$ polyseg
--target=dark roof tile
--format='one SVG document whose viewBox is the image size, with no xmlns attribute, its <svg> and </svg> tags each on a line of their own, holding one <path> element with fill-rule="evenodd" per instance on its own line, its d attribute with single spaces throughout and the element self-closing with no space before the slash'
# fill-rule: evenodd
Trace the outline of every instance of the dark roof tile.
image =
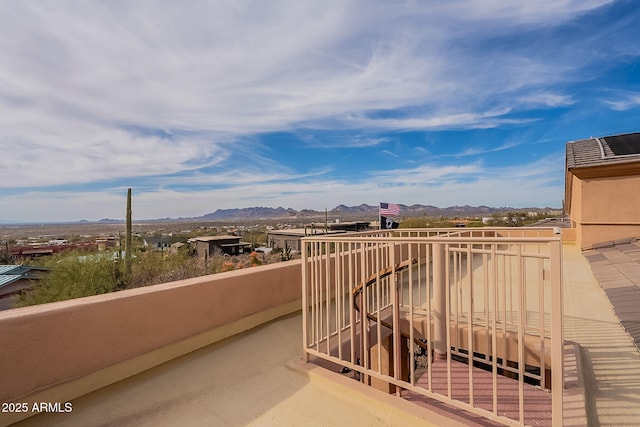
<svg viewBox="0 0 640 427">
<path fill-rule="evenodd" d="M 568 143 L 566 149 L 568 170 L 578 167 L 589 167 L 617 163 L 640 162 L 640 132 L 629 134 L 612 136 L 574 141 Z"/>
</svg>

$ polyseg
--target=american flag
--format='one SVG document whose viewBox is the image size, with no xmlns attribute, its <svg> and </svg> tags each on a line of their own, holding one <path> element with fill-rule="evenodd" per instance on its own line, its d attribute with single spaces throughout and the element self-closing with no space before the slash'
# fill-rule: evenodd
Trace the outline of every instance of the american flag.
<svg viewBox="0 0 640 427">
<path fill-rule="evenodd" d="M 384 203 L 380 203 L 380 215 L 389 216 L 394 216 L 399 215 L 400 211 L 400 207 L 398 204 Z"/>
</svg>

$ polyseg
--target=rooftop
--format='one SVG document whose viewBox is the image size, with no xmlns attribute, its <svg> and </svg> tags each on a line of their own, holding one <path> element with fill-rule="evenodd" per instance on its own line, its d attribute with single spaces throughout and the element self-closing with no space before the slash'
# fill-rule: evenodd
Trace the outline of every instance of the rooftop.
<svg viewBox="0 0 640 427">
<path fill-rule="evenodd" d="M 366 395 L 351 395 L 352 391 L 343 386 L 336 387 L 320 377 L 307 375 L 288 366 L 293 359 L 300 356 L 301 330 L 301 315 L 297 313 L 274 321 L 237 336 L 207 347 L 75 400 L 72 414 L 49 414 L 33 417 L 22 422 L 18 426 L 50 426 L 55 424 L 69 426 L 110 425 L 129 426 L 175 426 L 179 425 L 236 426 L 254 425 L 291 426 L 390 426 L 400 422 L 406 426 L 426 426 L 421 419 Z"/>
<path fill-rule="evenodd" d="M 627 134 L 581 140 L 570 142 L 567 145 L 567 166 L 569 170 L 576 168 L 636 162 L 640 160 L 640 133 Z"/>
<path fill-rule="evenodd" d="M 226 235 L 222 236 L 203 236 L 195 237 L 189 240 L 196 241 L 207 242 L 218 241 L 235 240 L 239 241 L 241 238 L 237 236 L 229 235 Z"/>
<path fill-rule="evenodd" d="M 302 237 L 313 235 L 336 234 L 343 234 L 346 232 L 343 230 L 334 230 L 330 229 L 325 231 L 324 226 L 320 227 L 319 225 L 314 228 L 310 227 L 306 228 L 296 228 L 276 230 L 269 230 L 267 234 L 272 235 L 297 236 Z"/>
<path fill-rule="evenodd" d="M 73 413 L 42 414 L 21 421 L 18 426 L 153 425 L 218 425 L 339 426 L 473 425 L 469 419 L 459 418 L 460 410 L 415 405 L 400 398 L 374 390 L 335 372 L 296 366 L 303 353 L 301 313 L 294 309 L 292 314 L 274 315 L 272 320 L 258 320 L 251 326 L 236 327 L 237 331 L 247 330 L 132 376 L 126 376 L 120 381 L 73 399 Z M 563 249 L 564 304 L 564 339 L 579 344 L 583 376 L 585 406 L 580 404 L 583 395 L 564 397 L 565 425 L 586 425 L 585 413 L 591 425 L 640 425 L 640 353 L 616 316 L 615 312 L 589 265 L 590 252 L 583 254 L 574 244 L 564 244 Z M 170 325 L 185 323 L 176 318 L 185 301 L 149 300 L 159 293 L 171 292 L 175 296 L 200 282 L 192 280 L 187 283 L 159 285 L 154 289 L 135 289 L 121 302 L 135 308 L 131 300 L 138 296 L 150 301 L 137 306 L 142 315 L 134 317 L 125 306 L 124 319 L 113 319 L 115 329 L 120 322 L 130 323 L 129 317 L 138 319 L 125 334 L 135 337 L 154 325 L 145 308 L 162 311 Z M 41 317 L 60 312 L 60 318 L 67 318 L 77 307 L 86 306 L 90 321 L 98 321 L 106 315 L 95 303 L 120 303 L 120 295 L 107 295 L 98 297 L 15 310 L 0 317 L 0 323 L 6 327 L 8 321 L 21 315 L 37 314 Z M 239 277 L 248 282 L 250 271 L 222 273 L 223 281 Z M 188 311 L 198 313 L 203 297 L 187 305 Z M 103 341 L 122 341 L 122 337 L 105 335 Z M 213 283 L 203 287 L 207 292 L 220 285 Z M 5 352 L 0 366 L 8 366 L 9 361 Z M 296 268 L 300 261 L 287 263 L 287 268 Z M 74 327 L 79 330 L 92 329 L 90 325 Z M 103 332 L 92 330 L 88 337 Z M 268 266 L 267 271 L 275 271 L 278 267 Z M 74 355 L 78 350 L 67 348 Z M 122 363 L 117 369 L 126 370 Z"/>
<path fill-rule="evenodd" d="M 629 238 L 611 242 L 606 242 L 596 246 L 592 249 L 585 251 L 584 255 L 590 263 L 595 277 L 601 285 L 622 325 L 626 332 L 630 335 L 636 346 L 640 348 L 640 306 L 640 239 Z"/>
<path fill-rule="evenodd" d="M 576 342 L 581 346 L 585 387 L 587 416 L 591 425 L 627 426 L 640 425 L 640 354 L 629 335 L 622 326 L 602 286 L 603 282 L 599 283 L 583 253 L 574 245 L 564 245 L 563 258 L 564 282 L 564 339 Z"/>
<path fill-rule="evenodd" d="M 21 264 L 19 265 L 0 265 L 0 287 L 10 284 L 21 279 L 24 279 L 35 278 L 31 276 L 30 277 L 29 272 L 33 270 L 42 271 L 47 269 L 41 267 L 25 266 Z"/>
</svg>

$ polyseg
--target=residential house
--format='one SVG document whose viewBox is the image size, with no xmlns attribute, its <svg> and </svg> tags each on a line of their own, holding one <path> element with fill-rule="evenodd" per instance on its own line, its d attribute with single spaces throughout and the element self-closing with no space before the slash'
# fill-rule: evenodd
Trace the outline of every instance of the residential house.
<svg viewBox="0 0 640 427">
<path fill-rule="evenodd" d="M 30 289 L 34 281 L 39 280 L 44 272 L 49 270 L 42 267 L 29 266 L 21 265 L 0 265 L 0 310 L 4 310 L 13 308 L 19 294 L 24 291 Z"/>
<path fill-rule="evenodd" d="M 267 230 L 267 245 L 271 248 L 275 249 L 288 247 L 292 250 L 300 252 L 301 248 L 301 239 L 304 237 L 318 235 L 326 235 L 343 234 L 347 232 L 344 230 L 337 230 L 325 229 L 323 224 L 321 227 L 320 225 L 311 224 L 304 228 L 277 230 Z"/>
<path fill-rule="evenodd" d="M 110 248 L 114 248 L 120 246 L 120 237 L 118 236 L 108 236 L 104 237 L 101 237 L 96 239 L 96 244 L 98 248 L 99 251 L 106 250 Z"/>
<path fill-rule="evenodd" d="M 577 243 L 584 250 L 592 246 L 640 235 L 640 133 L 627 134 L 580 140 L 566 143 L 565 211 L 570 217 L 572 226 L 575 230 Z"/>
<path fill-rule="evenodd" d="M 205 259 L 212 256 L 218 251 L 224 254 L 232 255 L 236 255 L 243 252 L 250 247 L 250 243 L 242 242 L 240 237 L 226 235 L 224 236 L 202 236 L 189 239 L 189 242 L 194 245 L 199 257 Z"/>
</svg>

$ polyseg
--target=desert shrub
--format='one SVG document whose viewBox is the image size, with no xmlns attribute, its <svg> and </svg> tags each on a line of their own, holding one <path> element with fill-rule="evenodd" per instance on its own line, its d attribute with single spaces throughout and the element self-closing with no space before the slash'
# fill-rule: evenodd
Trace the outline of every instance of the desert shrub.
<svg viewBox="0 0 640 427">
<path fill-rule="evenodd" d="M 401 221 L 399 227 L 400 228 L 423 228 L 427 227 L 427 219 L 424 217 L 410 217 L 412 218 L 407 218 Z"/>
<path fill-rule="evenodd" d="M 83 297 L 111 292 L 117 289 L 114 271 L 113 258 L 104 254 L 85 254 L 77 253 L 65 253 L 63 257 L 52 257 L 45 265 L 52 269 L 35 285 L 33 289 L 21 295 L 18 301 L 18 306 L 32 305 Z"/>
<path fill-rule="evenodd" d="M 127 277 L 123 270 L 123 261 L 110 253 L 88 253 L 79 251 L 57 255 L 42 261 L 45 267 L 52 268 L 51 272 L 30 291 L 19 297 L 19 306 L 38 304 L 100 294 L 124 289 L 141 287 L 250 267 L 264 264 L 257 252 L 231 257 L 217 250 L 205 261 L 199 258 L 186 249 L 175 254 L 169 254 L 156 251 L 138 251 L 133 254 L 131 275 Z M 269 263 L 277 261 L 275 254 L 263 262 Z M 292 257 L 290 248 L 286 247 L 288 256 Z"/>
<path fill-rule="evenodd" d="M 251 252 L 249 258 L 249 262 L 250 266 L 257 266 L 262 264 L 262 262 L 258 257 L 258 256 L 257 252 Z"/>
<path fill-rule="evenodd" d="M 147 251 L 134 258 L 131 276 L 127 282 L 127 287 L 132 288 L 157 284 L 196 277 L 208 274 L 207 268 L 196 257 L 192 256 L 186 251 L 181 251 L 176 254 L 168 254 L 164 255 L 156 251 Z"/>
</svg>

